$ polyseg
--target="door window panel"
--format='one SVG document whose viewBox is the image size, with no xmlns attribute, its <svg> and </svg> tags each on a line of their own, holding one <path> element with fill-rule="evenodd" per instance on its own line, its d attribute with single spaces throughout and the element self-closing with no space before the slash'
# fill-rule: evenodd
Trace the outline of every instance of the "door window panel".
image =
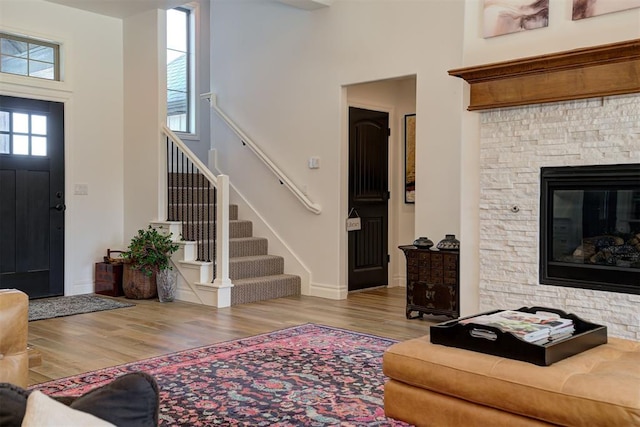
<svg viewBox="0 0 640 427">
<path fill-rule="evenodd" d="M 9 127 L 10 115 L 8 112 L 4 111 L 0 111 L 0 132 L 7 132 L 11 129 Z"/>
<path fill-rule="evenodd" d="M 0 111 L 0 154 L 28 155 L 37 156 L 48 156 L 47 119 L 47 115 L 37 114 L 19 113 L 8 111 Z"/>
<path fill-rule="evenodd" d="M 27 135 L 13 135 L 13 154 L 20 155 L 29 155 L 29 139 Z"/>
<path fill-rule="evenodd" d="M 7 134 L 0 134 L 0 154 L 9 154 L 10 152 L 10 142 L 9 135 Z"/>
<path fill-rule="evenodd" d="M 38 115 L 33 115 L 31 116 L 32 126 L 32 131 L 31 133 L 39 135 L 46 135 L 47 133 L 46 126 L 47 128 L 47 118 L 46 116 Z"/>
<path fill-rule="evenodd" d="M 47 138 L 45 137 L 41 137 L 33 136 L 32 139 L 32 155 L 37 156 L 46 156 L 47 152 Z"/>
<path fill-rule="evenodd" d="M 13 132 L 20 133 L 29 133 L 29 115 L 21 113 L 13 113 Z"/>
</svg>

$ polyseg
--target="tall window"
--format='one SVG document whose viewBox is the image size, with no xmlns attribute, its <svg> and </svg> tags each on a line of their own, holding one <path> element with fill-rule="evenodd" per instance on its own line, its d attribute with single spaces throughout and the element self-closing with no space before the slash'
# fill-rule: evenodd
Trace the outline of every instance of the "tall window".
<svg viewBox="0 0 640 427">
<path fill-rule="evenodd" d="M 193 89 L 193 38 L 191 10 L 184 8 L 176 8 L 167 11 L 167 126 L 173 131 L 189 133 L 194 133 L 194 121 L 193 112 L 194 108 Z"/>
<path fill-rule="evenodd" d="M 14 35 L 4 33 L 0 33 L 0 72 L 44 79 L 53 80 L 60 80 L 59 65 L 59 45 Z"/>
</svg>

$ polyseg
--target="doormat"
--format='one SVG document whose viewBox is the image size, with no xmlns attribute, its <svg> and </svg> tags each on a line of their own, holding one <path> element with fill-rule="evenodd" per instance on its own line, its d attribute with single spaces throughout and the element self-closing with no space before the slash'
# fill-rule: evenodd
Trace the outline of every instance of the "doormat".
<svg viewBox="0 0 640 427">
<path fill-rule="evenodd" d="M 403 427 L 408 424 L 385 417 L 383 397 L 385 377 L 382 371 L 382 357 L 384 352 L 396 340 L 315 324 L 306 324 L 256 336 L 206 346 L 85 373 L 32 386 L 48 395 L 61 396 L 78 396 L 110 383 L 113 379 L 130 372 L 144 371 L 156 378 L 160 391 L 160 426 L 267 426 L 292 427 L 296 426 Z"/>
<path fill-rule="evenodd" d="M 135 304 L 124 302 L 92 295 L 77 295 L 73 296 L 66 296 L 29 300 L 29 321 L 33 321 L 93 312 L 101 311 L 134 306 Z"/>
</svg>

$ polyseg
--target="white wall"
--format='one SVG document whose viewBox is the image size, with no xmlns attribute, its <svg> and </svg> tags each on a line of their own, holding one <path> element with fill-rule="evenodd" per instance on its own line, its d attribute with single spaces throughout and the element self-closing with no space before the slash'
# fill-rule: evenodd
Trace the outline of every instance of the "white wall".
<svg viewBox="0 0 640 427">
<path fill-rule="evenodd" d="M 251 154 L 216 119 L 212 123 L 213 147 L 217 149 L 219 167 L 280 234 L 311 271 L 311 294 L 338 299 L 346 295 L 346 234 L 344 223 L 347 213 L 347 167 L 346 92 L 342 88 L 347 85 L 410 75 L 416 75 L 417 155 L 419 190 L 415 206 L 415 235 L 429 235 L 438 240 L 448 233 L 458 233 L 460 212 L 459 188 L 460 136 L 459 118 L 462 113 L 462 85 L 446 75 L 446 70 L 460 65 L 463 30 L 463 1 L 335 1 L 331 7 L 309 12 L 272 2 L 219 0 L 211 3 L 212 50 L 211 61 L 211 85 L 220 106 L 298 185 L 304 187 L 312 200 L 323 207 L 322 215 L 316 215 L 305 210 Z M 308 170 L 307 159 L 311 156 L 320 156 L 320 169 Z"/>
<path fill-rule="evenodd" d="M 209 152 L 211 145 L 210 108 L 208 101 L 200 99 L 199 95 L 210 92 L 210 63 L 211 37 L 209 24 L 210 20 L 210 2 L 207 0 L 197 0 L 197 29 L 198 33 L 196 36 L 198 41 L 197 52 L 196 76 L 197 82 L 195 95 L 196 100 L 198 136 L 198 140 L 193 142 L 187 141 L 187 145 L 198 157 L 205 164 L 207 164 Z"/>
<path fill-rule="evenodd" d="M 571 18 L 572 0 L 549 0 L 549 23 L 548 27 L 488 38 L 482 38 L 482 25 L 483 17 L 482 2 L 478 0 L 466 0 L 465 15 L 464 57 L 462 66 L 470 66 L 562 51 L 634 39 L 640 35 L 640 9 L 636 8 L 575 21 Z M 613 3 L 620 0 L 597 0 L 601 2 Z"/>
<path fill-rule="evenodd" d="M 188 134 L 176 133 L 203 163 L 207 164 L 209 152 L 211 144 L 210 117 L 210 108 L 207 101 L 200 99 L 200 94 L 207 93 L 210 91 L 210 68 L 209 57 L 211 42 L 209 27 L 210 13 L 210 4 L 208 0 L 195 0 L 188 3 L 192 10 L 195 19 L 195 42 L 196 62 L 195 66 L 196 70 L 196 79 L 194 92 L 195 98 L 196 131 L 192 134 Z"/>
<path fill-rule="evenodd" d="M 161 163 L 164 159 L 160 154 L 160 124 L 164 123 L 166 115 L 166 72 L 161 71 L 166 68 L 165 13 L 159 10 L 151 10 L 146 12 L 124 19 L 124 142 L 124 208 L 126 213 L 124 225 L 125 240 L 128 242 L 138 229 L 147 227 L 150 221 L 156 219 L 166 219 L 166 209 L 164 193 L 160 191 L 159 182 L 163 182 Z"/>
<path fill-rule="evenodd" d="M 65 215 L 65 294 L 77 294 L 93 292 L 93 275 L 94 263 L 101 260 L 108 248 L 120 248 L 123 238 L 122 232 L 124 219 L 123 198 L 123 132 L 122 21 L 38 0 L 1 0 L 0 5 L 0 30 L 54 41 L 62 43 L 63 82 L 51 82 L 0 74 L 0 93 L 4 94 L 65 102 L 65 180 L 67 209 Z M 88 195 L 73 195 L 74 184 L 88 184 Z"/>
</svg>

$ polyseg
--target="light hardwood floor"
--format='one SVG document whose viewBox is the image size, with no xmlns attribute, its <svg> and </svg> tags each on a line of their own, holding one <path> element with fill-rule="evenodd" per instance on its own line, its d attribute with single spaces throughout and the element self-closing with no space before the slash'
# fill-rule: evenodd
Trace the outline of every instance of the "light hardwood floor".
<svg viewBox="0 0 640 427">
<path fill-rule="evenodd" d="M 437 317 L 409 320 L 405 319 L 405 288 L 379 288 L 378 289 L 350 294 L 346 300 L 332 300 L 304 296 L 283 298 L 220 309 L 183 302 L 160 303 L 156 300 L 125 300 L 137 304 L 133 307 L 29 322 L 29 344 L 42 354 L 42 364 L 30 370 L 29 383 L 34 384 L 182 350 L 263 333 L 306 323 L 316 323 L 401 340 L 422 336 L 428 333 L 430 325 L 447 319 Z"/>
</svg>

